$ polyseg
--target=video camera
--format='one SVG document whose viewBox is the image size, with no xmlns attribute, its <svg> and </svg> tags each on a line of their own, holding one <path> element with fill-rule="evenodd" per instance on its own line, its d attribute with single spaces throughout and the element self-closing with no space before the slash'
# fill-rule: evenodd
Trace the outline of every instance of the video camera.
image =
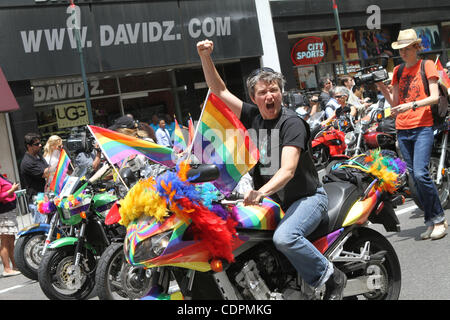
<svg viewBox="0 0 450 320">
<path fill-rule="evenodd" d="M 306 95 L 308 94 L 294 89 L 286 92 L 283 95 L 283 104 L 287 107 L 293 110 L 294 110 L 299 107 L 304 106 L 310 106 L 309 99 L 310 98 Z"/>
<path fill-rule="evenodd" d="M 73 158 L 79 153 L 91 153 L 94 148 L 95 138 L 88 131 L 87 127 L 74 127 L 71 132 L 66 142 L 66 146 L 69 153 Z"/>
<path fill-rule="evenodd" d="M 373 66 L 366 67 L 359 70 L 357 71 L 362 73 L 360 74 L 362 75 L 355 75 L 354 78 L 355 84 L 359 86 L 365 84 L 369 84 L 384 81 L 389 79 L 388 71 L 381 66 L 377 65 L 373 65 Z"/>
</svg>

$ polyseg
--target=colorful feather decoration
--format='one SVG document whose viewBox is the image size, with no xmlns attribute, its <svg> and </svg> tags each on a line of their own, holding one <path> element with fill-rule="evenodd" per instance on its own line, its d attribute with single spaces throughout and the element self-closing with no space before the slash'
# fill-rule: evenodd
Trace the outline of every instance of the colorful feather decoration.
<svg viewBox="0 0 450 320">
<path fill-rule="evenodd" d="M 202 241 L 214 258 L 223 258 L 230 262 L 234 260 L 232 249 L 233 239 L 236 235 L 235 227 L 237 223 L 223 208 L 218 209 L 218 205 L 213 207 L 212 202 L 217 199 L 218 192 L 214 193 L 212 188 L 209 184 L 198 185 L 192 184 L 187 177 L 187 172 L 190 167 L 185 161 L 177 165 L 177 172 L 168 171 L 154 179 L 141 180 L 132 188 L 121 202 L 119 211 L 121 218 L 119 223 L 126 226 L 143 214 L 154 217 L 159 221 L 164 220 L 170 210 L 183 220 L 187 222 L 191 221 L 195 240 Z M 213 211 L 214 209 L 219 211 L 217 213 Z"/>
<path fill-rule="evenodd" d="M 397 190 L 399 183 L 399 176 L 406 172 L 406 163 L 399 158 L 395 158 L 387 155 L 383 155 L 381 149 L 376 149 L 374 150 L 369 150 L 367 154 L 358 156 L 356 159 L 352 159 L 342 164 L 343 167 L 350 167 L 359 169 L 370 174 L 378 179 L 378 189 L 391 193 L 393 193 Z M 364 159 L 365 164 L 358 162 L 358 159 Z"/>
</svg>

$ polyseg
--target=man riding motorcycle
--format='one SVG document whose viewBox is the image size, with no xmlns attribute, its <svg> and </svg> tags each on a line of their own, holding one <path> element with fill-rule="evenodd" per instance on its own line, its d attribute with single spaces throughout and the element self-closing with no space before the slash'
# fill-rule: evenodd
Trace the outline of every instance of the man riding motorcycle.
<svg viewBox="0 0 450 320">
<path fill-rule="evenodd" d="M 310 234 L 315 230 L 327 213 L 328 197 L 320 182 L 310 154 L 310 137 L 308 125 L 293 112 L 282 106 L 282 92 L 284 81 L 283 75 L 269 68 L 263 68 L 253 71 L 248 78 L 247 86 L 253 105 L 244 102 L 229 91 L 217 71 L 211 57 L 214 42 L 207 40 L 197 43 L 197 50 L 201 60 L 206 81 L 211 91 L 227 105 L 246 127 L 256 129 L 259 142 L 261 158 L 253 171 L 255 190 L 248 191 L 244 198 L 244 205 L 258 204 L 263 197 L 270 196 L 279 203 L 287 213 L 278 226 L 273 239 L 276 246 L 290 261 L 304 280 L 314 288 L 326 284 L 325 299 L 342 299 L 342 294 L 347 279 L 345 274 L 333 266 L 306 238 Z M 270 141 L 276 139 L 279 134 L 279 141 Z"/>
</svg>

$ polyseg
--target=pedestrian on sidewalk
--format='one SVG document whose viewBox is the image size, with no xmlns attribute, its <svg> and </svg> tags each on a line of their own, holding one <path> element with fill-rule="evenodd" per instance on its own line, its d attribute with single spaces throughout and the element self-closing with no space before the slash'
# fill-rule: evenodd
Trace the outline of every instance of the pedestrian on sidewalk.
<svg viewBox="0 0 450 320">
<path fill-rule="evenodd" d="M 45 223 L 46 219 L 46 215 L 41 214 L 37 209 L 37 207 L 33 200 L 33 196 L 34 196 L 41 192 L 43 193 L 45 188 L 46 180 L 49 176 L 50 170 L 47 163 L 41 154 L 42 146 L 40 136 L 35 133 L 28 133 L 24 138 L 24 143 L 26 148 L 26 152 L 21 162 L 20 168 L 20 172 L 27 191 L 27 197 L 28 205 L 34 221 L 34 223 Z"/>
<path fill-rule="evenodd" d="M 49 166 L 49 175 L 46 181 L 46 190 L 50 185 L 53 179 L 58 164 L 61 151 L 63 147 L 62 138 L 57 135 L 51 135 L 47 141 L 44 147 L 44 152 L 43 156 Z"/>
<path fill-rule="evenodd" d="M 15 191 L 19 189 L 19 184 L 10 182 L 6 177 L 0 174 L 0 252 L 0 257 L 4 266 L 3 277 L 12 276 L 20 274 L 20 271 L 16 270 L 16 267 L 14 259 L 14 250 L 15 236 L 18 231 L 18 224 L 16 214 L 16 198 Z"/>
<path fill-rule="evenodd" d="M 424 211 L 425 224 L 429 228 L 421 235 L 421 239 L 441 239 L 447 232 L 448 226 L 436 187 L 431 178 L 428 167 L 430 161 L 434 138 L 433 127 L 434 122 L 430 106 L 438 102 L 439 96 L 438 83 L 439 75 L 433 61 L 427 60 L 423 61 L 430 95 L 427 96 L 421 72 L 422 59 L 419 58 L 419 54 L 423 49 L 421 42 L 414 29 L 400 30 L 397 41 L 392 43 L 392 48 L 398 50 L 404 63 L 394 68 L 392 81 L 393 89 L 391 94 L 387 86 L 381 82 L 377 82 L 377 86 L 391 106 L 391 113 L 396 119 L 397 138 L 400 150 L 405 161 L 409 172 L 413 176 L 418 198 Z"/>
</svg>

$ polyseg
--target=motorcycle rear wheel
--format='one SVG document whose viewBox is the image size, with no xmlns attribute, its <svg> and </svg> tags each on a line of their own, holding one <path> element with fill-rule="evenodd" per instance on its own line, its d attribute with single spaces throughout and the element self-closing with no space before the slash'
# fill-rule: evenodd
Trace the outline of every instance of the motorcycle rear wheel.
<svg viewBox="0 0 450 320">
<path fill-rule="evenodd" d="M 441 184 L 438 186 L 435 185 L 438 193 L 442 208 L 445 210 L 449 206 L 450 185 L 449 176 L 447 173 L 443 175 Z M 408 185 L 411 192 L 411 196 L 413 200 L 417 207 L 423 211 L 423 208 L 418 198 L 417 193 L 412 176 L 409 174 L 408 181 Z M 429 170 L 431 178 L 433 182 L 436 180 L 438 165 L 439 167 L 439 159 L 434 157 L 430 158 Z"/>
<path fill-rule="evenodd" d="M 85 250 L 80 260 L 79 269 L 74 269 L 74 262 L 75 246 L 67 246 L 54 249 L 47 250 L 41 261 L 38 274 L 39 282 L 41 289 L 48 298 L 52 300 L 83 300 L 88 298 L 95 286 L 95 276 L 94 272 L 96 264 L 96 260 L 94 256 L 90 251 Z"/>
<path fill-rule="evenodd" d="M 39 233 L 35 233 L 19 237 L 15 245 L 14 250 L 14 259 L 17 267 L 22 274 L 28 278 L 32 280 L 38 280 L 38 271 L 40 263 L 42 258 L 41 254 L 43 249 L 45 245 L 46 236 L 44 232 Z"/>
<path fill-rule="evenodd" d="M 100 258 L 96 272 L 96 276 L 97 294 L 100 300 L 138 299 L 143 297 L 148 293 L 152 286 L 152 279 L 147 277 L 145 270 L 128 265 L 127 261 L 125 259 L 123 249 L 123 243 L 112 243 L 104 252 Z"/>
<path fill-rule="evenodd" d="M 401 270 L 399 260 L 394 248 L 386 238 L 375 230 L 367 228 L 360 228 L 354 231 L 355 233 L 344 246 L 344 250 L 350 252 L 359 253 L 361 248 L 368 240 L 370 243 L 370 254 L 371 256 L 382 251 L 386 251 L 383 262 L 377 266 L 381 271 L 383 286 L 382 290 L 376 290 L 373 292 L 364 294 L 360 296 L 347 297 L 346 299 L 388 300 L 398 300 L 401 288 Z M 357 270 L 346 274 L 349 279 L 360 276 L 366 275 L 367 265 L 361 270 Z M 339 269 L 345 271 L 345 265 L 336 264 Z"/>
</svg>

